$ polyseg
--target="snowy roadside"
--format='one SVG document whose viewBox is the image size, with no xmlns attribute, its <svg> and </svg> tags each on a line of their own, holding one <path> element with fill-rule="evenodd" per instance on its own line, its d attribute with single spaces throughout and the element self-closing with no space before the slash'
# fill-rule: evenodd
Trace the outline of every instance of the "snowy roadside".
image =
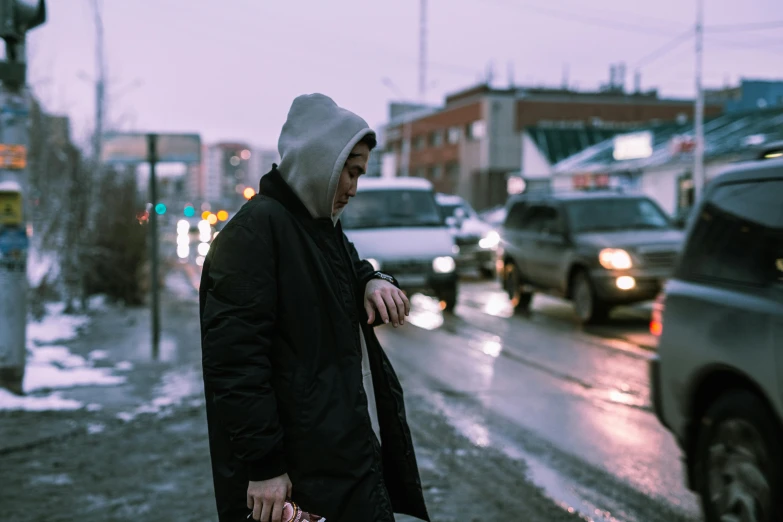
<svg viewBox="0 0 783 522">
<path fill-rule="evenodd" d="M 193 363 L 201 357 L 165 361 L 180 346 L 192 346 L 199 340 L 191 338 L 194 332 L 198 335 L 195 294 L 184 273 L 175 271 L 167 277 L 164 304 L 165 326 L 161 348 L 163 363 L 158 365 L 139 355 L 147 339 L 146 312 L 142 309 L 114 308 L 99 297 L 90 300 L 88 315 L 67 315 L 62 303 L 47 304 L 44 318 L 37 322 L 31 320 L 27 326 L 27 363 L 23 385 L 23 395 L 17 395 L 0 388 L 0 412 L 29 412 L 82 411 L 95 412 L 102 409 L 103 392 L 83 392 L 90 389 L 129 387 L 134 383 L 134 370 L 140 370 L 146 380 L 144 384 L 152 393 L 132 403 L 127 403 L 122 412 L 114 412 L 117 418 L 128 422 L 141 414 L 157 414 L 202 395 L 200 370 Z"/>
<path fill-rule="evenodd" d="M 102 353 L 97 350 L 87 358 L 72 353 L 63 343 L 73 340 L 89 327 L 92 319 L 90 315 L 68 315 L 63 313 L 65 306 L 61 303 L 46 304 L 46 313 L 41 321 L 27 323 L 27 363 L 23 385 L 24 395 L 18 396 L 0 388 L 0 411 L 9 410 L 43 411 L 88 409 L 95 406 L 63 397 L 62 390 L 82 386 L 113 386 L 125 382 L 125 376 L 117 373 L 130 369 L 129 363 L 121 364 L 114 368 L 99 368 L 94 365 L 101 357 Z M 94 312 L 105 310 L 104 300 L 98 297 L 90 300 L 90 310 Z"/>
</svg>

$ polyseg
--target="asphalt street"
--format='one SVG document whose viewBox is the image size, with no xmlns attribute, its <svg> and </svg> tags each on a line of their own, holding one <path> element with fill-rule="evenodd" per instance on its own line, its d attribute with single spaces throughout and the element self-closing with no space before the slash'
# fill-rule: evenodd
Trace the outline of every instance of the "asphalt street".
<svg viewBox="0 0 783 522">
<path fill-rule="evenodd" d="M 466 281 L 455 314 L 444 315 L 433 300 L 417 295 L 408 325 L 401 328 L 382 327 L 378 333 L 402 380 L 432 519 L 439 522 L 516 518 L 529 521 L 610 520 L 646 522 L 700 520 L 695 497 L 683 487 L 680 451 L 651 413 L 646 364 L 655 343 L 646 333 L 647 313 L 644 307 L 617 311 L 614 322 L 601 328 L 583 330 L 576 325 L 569 305 L 554 299 L 537 296 L 530 316 L 514 315 L 495 282 Z M 201 391 L 196 291 L 198 272 L 192 265 L 170 275 L 164 298 L 164 332 L 161 361 L 150 361 L 147 309 L 110 309 L 96 315 L 87 331 L 66 345 L 73 353 L 85 355 L 99 347 L 108 354 L 100 363 L 109 367 L 128 360 L 133 366 L 122 385 L 76 387 L 64 392 L 66 397 L 91 403 L 92 408 L 67 412 L 0 412 L 0 521 L 214 520 Z"/>
</svg>

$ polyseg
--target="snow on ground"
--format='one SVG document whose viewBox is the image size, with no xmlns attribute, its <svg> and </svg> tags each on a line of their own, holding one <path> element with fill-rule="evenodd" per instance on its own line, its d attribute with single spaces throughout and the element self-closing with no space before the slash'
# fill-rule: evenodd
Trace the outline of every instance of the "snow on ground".
<svg viewBox="0 0 783 522">
<path fill-rule="evenodd" d="M 80 409 L 84 406 L 81 402 L 61 397 L 61 393 L 55 393 L 43 396 L 18 396 L 0 388 L 0 410 L 50 411 L 55 410 L 75 410 Z"/>
<path fill-rule="evenodd" d="M 202 374 L 194 368 L 173 370 L 163 375 L 161 383 L 155 388 L 155 397 L 151 402 L 142 405 L 131 411 L 118 413 L 117 418 L 127 422 L 142 414 L 152 414 L 162 417 L 168 415 L 172 407 L 179 406 L 186 402 L 193 407 L 203 404 Z"/>
<path fill-rule="evenodd" d="M 53 344 L 74 339 L 90 320 L 89 316 L 67 315 L 63 313 L 64 307 L 62 303 L 48 305 L 45 317 L 39 322 L 29 322 L 27 328 L 27 346 L 28 354 L 23 389 L 26 395 L 20 397 L 0 389 L 0 410 L 28 410 L 32 411 L 81 409 L 84 405 L 77 401 L 63 398 L 60 393 L 53 391 L 81 386 L 109 386 L 122 384 L 126 378 L 115 374 L 111 368 L 98 368 L 94 366 L 95 362 L 105 358 L 105 352 L 98 350 L 92 352 L 89 360 L 70 352 L 67 347 Z M 105 305 L 104 300 L 94 299 L 90 301 L 97 309 Z"/>
</svg>

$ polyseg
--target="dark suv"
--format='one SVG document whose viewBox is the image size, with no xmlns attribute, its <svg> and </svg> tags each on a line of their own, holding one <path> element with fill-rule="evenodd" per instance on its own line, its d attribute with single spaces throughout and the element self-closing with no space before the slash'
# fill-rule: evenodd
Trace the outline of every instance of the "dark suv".
<svg viewBox="0 0 783 522">
<path fill-rule="evenodd" d="M 653 300 L 671 273 L 684 236 L 655 202 L 644 196 L 608 191 L 592 192 L 528 194 L 519 196 L 509 202 L 507 216 L 502 228 L 499 255 L 501 280 L 517 310 L 527 311 L 535 292 L 544 292 L 573 301 L 577 317 L 583 324 L 605 320 L 614 306 Z"/>
<path fill-rule="evenodd" d="M 674 436 L 684 453 L 687 485 L 700 494 L 706 522 L 733 520 L 783 521 L 783 312 L 783 160 L 768 154 L 769 160 L 738 164 L 709 183 L 688 224 L 688 236 L 680 261 L 654 311 L 651 329 L 659 338 L 658 356 L 650 361 L 652 402 L 658 419 Z"/>
</svg>

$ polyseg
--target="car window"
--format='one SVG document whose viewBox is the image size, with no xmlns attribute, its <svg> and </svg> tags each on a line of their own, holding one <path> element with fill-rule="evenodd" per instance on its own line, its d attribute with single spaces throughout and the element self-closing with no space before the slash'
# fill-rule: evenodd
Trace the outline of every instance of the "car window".
<svg viewBox="0 0 783 522">
<path fill-rule="evenodd" d="M 345 229 L 425 226 L 442 226 L 444 222 L 432 193 L 424 190 L 415 190 L 397 189 L 395 190 L 377 190 L 359 191 L 355 197 L 350 201 L 340 218 Z"/>
<path fill-rule="evenodd" d="M 558 234 L 562 233 L 562 227 L 558 210 L 552 206 L 546 205 L 534 205 L 529 208 L 523 217 L 522 222 L 522 229 L 526 231 L 541 233 Z"/>
<path fill-rule="evenodd" d="M 696 221 L 682 260 L 680 270 L 683 276 L 757 286 L 766 286 L 772 283 L 783 283 L 783 207 L 780 196 L 783 192 L 783 179 L 770 181 L 737 183 L 718 187 L 710 195 L 710 199 L 695 217 Z"/>
<path fill-rule="evenodd" d="M 471 218 L 476 218 L 477 216 L 473 208 L 466 202 L 462 202 L 458 203 L 438 203 L 439 208 L 443 219 L 450 217 L 455 217 L 456 209 L 462 209 L 466 217 Z"/>
<path fill-rule="evenodd" d="M 520 202 L 513 205 L 509 211 L 507 215 L 505 220 L 504 227 L 511 230 L 517 230 L 521 229 L 522 225 L 522 220 L 524 216 L 526 208 L 526 204 L 524 202 Z"/>
<path fill-rule="evenodd" d="M 614 230 L 647 229 L 666 229 L 672 227 L 672 223 L 665 213 L 651 199 L 641 197 L 639 198 L 600 198 L 571 201 L 567 203 L 566 211 L 570 227 L 575 233 L 584 233 Z"/>
</svg>

